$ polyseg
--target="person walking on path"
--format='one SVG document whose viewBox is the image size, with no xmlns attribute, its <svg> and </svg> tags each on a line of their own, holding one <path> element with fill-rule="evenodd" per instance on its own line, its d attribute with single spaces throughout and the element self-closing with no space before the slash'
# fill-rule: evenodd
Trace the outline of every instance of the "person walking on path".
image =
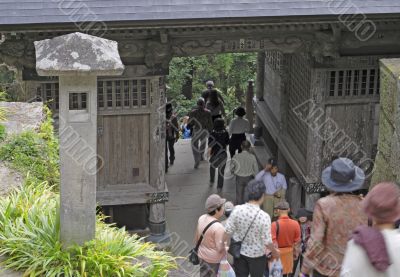
<svg viewBox="0 0 400 277">
<path fill-rule="evenodd" d="M 171 103 L 167 103 L 166 106 L 166 144 L 165 163 L 165 167 L 166 173 L 168 170 L 168 151 L 169 153 L 169 163 L 171 166 L 174 164 L 175 156 L 175 151 L 174 146 L 175 142 L 177 142 L 179 138 L 179 125 L 177 117 L 173 112 L 173 108 Z"/>
<path fill-rule="evenodd" d="M 255 177 L 256 180 L 263 182 L 266 188 L 265 194 L 266 193 L 263 205 L 263 210 L 270 215 L 272 219 L 274 216 L 274 206 L 285 199 L 286 192 L 287 188 L 287 184 L 286 179 L 284 175 L 278 172 L 278 168 L 276 160 L 274 158 L 270 158 L 264 170 L 260 171 Z"/>
<path fill-rule="evenodd" d="M 365 179 L 365 175 L 362 169 L 358 167 L 348 158 L 338 158 L 328 167 L 322 172 L 322 182 L 332 194 L 318 200 L 315 205 L 313 219 L 311 235 L 307 247 L 301 271 L 304 276 L 308 276 L 312 273 L 313 277 L 327 276 L 331 276 L 335 277 L 339 276 L 348 239 L 357 226 L 367 224 L 368 220 L 362 209 L 362 197 L 355 192 L 363 187 Z"/>
<path fill-rule="evenodd" d="M 213 123 L 211 113 L 205 107 L 205 103 L 203 98 L 199 98 L 197 102 L 197 107 L 190 112 L 188 116 L 189 116 L 189 124 L 192 128 L 193 131 L 191 145 L 192 143 L 192 150 L 194 158 L 195 163 L 194 164 L 194 168 L 197 169 L 199 165 L 200 161 L 204 159 L 204 154 L 207 142 L 208 137 L 213 127 Z"/>
<path fill-rule="evenodd" d="M 225 102 L 221 94 L 218 90 L 214 88 L 214 82 L 212 80 L 208 80 L 206 83 L 206 88 L 202 93 L 202 97 L 205 101 L 205 103 L 207 103 L 211 90 L 217 90 L 218 94 L 218 98 L 224 105 L 225 103 Z"/>
<path fill-rule="evenodd" d="M 367 195 L 362 205 L 364 211 L 373 223 L 373 227 L 364 226 L 360 226 L 354 231 L 352 239 L 348 243 L 341 270 L 341 277 L 396 277 L 400 276 L 400 230 L 395 229 L 395 223 L 400 217 L 400 189 L 395 183 L 385 182 L 376 185 Z"/>
<path fill-rule="evenodd" d="M 266 248 L 270 250 L 274 258 L 279 258 L 279 253 L 273 244 L 271 234 L 271 221 L 269 215 L 260 209 L 260 205 L 264 202 L 265 185 L 252 179 L 246 187 L 246 192 L 248 196 L 248 203 L 236 206 L 228 219 L 226 226 L 226 230 L 227 234 L 232 236 L 234 240 L 242 242 L 240 253 L 240 258 L 235 258 L 233 266 L 237 277 L 250 277 L 262 277 L 264 272 L 267 259 L 266 256 Z"/>
<path fill-rule="evenodd" d="M 225 229 L 219 220 L 224 214 L 224 205 L 227 200 L 222 198 L 216 194 L 212 194 L 207 199 L 205 204 L 206 214 L 199 217 L 195 235 L 194 242 L 197 243 L 201 235 L 207 226 L 212 223 L 212 224 L 205 232 L 201 243 L 198 250 L 198 254 L 200 261 L 200 277 L 216 277 L 221 260 L 227 255 L 225 246 L 226 244 L 226 240 Z"/>
<path fill-rule="evenodd" d="M 251 147 L 250 141 L 244 140 L 241 145 L 242 152 L 237 155 L 232 159 L 230 164 L 231 166 L 231 172 L 235 175 L 236 181 L 236 205 L 240 205 L 245 203 L 244 195 L 245 189 L 250 180 L 252 180 L 259 170 L 258 164 L 256 159 L 254 155 L 249 152 Z"/>
<path fill-rule="evenodd" d="M 232 120 L 229 126 L 229 133 L 231 136 L 231 138 L 229 146 L 229 150 L 231 158 L 233 158 L 237 150 L 240 154 L 242 150 L 241 147 L 241 143 L 246 140 L 246 133 L 250 133 L 250 124 L 248 120 L 243 118 L 246 114 L 246 112 L 244 108 L 243 107 L 240 107 L 236 108 L 235 113 L 237 117 Z"/>
<path fill-rule="evenodd" d="M 210 165 L 210 186 L 214 185 L 215 177 L 215 173 L 218 168 L 217 184 L 217 189 L 219 194 L 222 190 L 224 182 L 224 175 L 227 159 L 227 146 L 229 143 L 229 135 L 225 128 L 225 121 L 221 118 L 217 118 L 214 123 L 214 128 L 209 137 L 208 143 L 209 147 Z"/>
<path fill-rule="evenodd" d="M 311 234 L 312 216 L 312 211 L 310 211 L 304 208 L 300 208 L 297 213 L 296 215 L 296 219 L 297 219 L 300 225 L 301 233 L 301 243 L 300 248 L 301 252 L 298 258 L 294 263 L 293 272 L 297 272 L 296 271 L 298 264 L 301 268 L 303 261 L 303 254 L 306 252 L 307 244 Z"/>
<path fill-rule="evenodd" d="M 272 229 L 271 227 L 272 237 L 273 241 L 278 248 L 280 252 L 280 258 L 282 263 L 283 269 L 283 277 L 290 277 L 293 272 L 294 259 L 295 261 L 300 254 L 301 231 L 299 223 L 295 220 L 289 218 L 290 207 L 288 202 L 282 201 L 275 206 L 279 217 L 276 221 L 272 223 Z"/>
<path fill-rule="evenodd" d="M 206 103 L 206 108 L 211 112 L 213 123 L 217 118 L 221 118 L 226 115 L 225 114 L 224 103 L 218 97 L 218 91 L 214 89 L 212 89 L 209 94 L 208 100 Z"/>
</svg>

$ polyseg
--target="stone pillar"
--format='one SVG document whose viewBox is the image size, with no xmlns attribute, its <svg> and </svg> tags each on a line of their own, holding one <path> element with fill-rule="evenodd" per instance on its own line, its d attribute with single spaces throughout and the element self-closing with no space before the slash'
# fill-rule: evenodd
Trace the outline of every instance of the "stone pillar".
<svg viewBox="0 0 400 277">
<path fill-rule="evenodd" d="M 250 132 L 253 132 L 254 118 L 254 108 L 253 104 L 254 92 L 254 81 L 249 79 L 248 84 L 246 96 L 246 117 L 250 124 Z"/>
<path fill-rule="evenodd" d="M 375 167 L 370 185 L 373 186 L 382 181 L 394 181 L 398 183 L 400 182 L 400 136 L 399 132 L 400 128 L 400 59 L 382 59 L 380 62 L 380 104 L 378 151 L 375 161 Z"/>
<path fill-rule="evenodd" d="M 61 180 L 60 197 L 61 195 L 60 208 L 60 219 L 61 241 L 67 245 L 75 243 L 81 244 L 94 238 L 95 232 L 96 212 L 95 214 L 96 205 L 97 139 L 97 78 L 95 75 L 81 76 L 65 76 L 61 75 L 59 78 L 60 96 L 59 120 L 60 140 L 60 160 Z M 83 91 L 87 96 L 87 110 L 70 110 L 69 103 L 70 93 L 82 93 Z M 80 151 L 87 152 L 86 146 L 91 148 L 89 159 L 82 157 Z M 78 161 L 82 158 L 82 162 Z"/>
<path fill-rule="evenodd" d="M 121 75 L 124 69 L 118 53 L 118 47 L 116 42 L 80 33 L 73 33 L 51 39 L 35 42 L 36 54 L 36 68 L 39 75 L 44 76 L 59 76 L 60 104 L 59 117 L 61 188 L 60 199 L 60 237 L 64 247 L 76 244 L 80 245 L 94 238 L 95 234 L 96 212 L 96 197 L 97 153 L 97 76 L 106 76 Z"/>
</svg>

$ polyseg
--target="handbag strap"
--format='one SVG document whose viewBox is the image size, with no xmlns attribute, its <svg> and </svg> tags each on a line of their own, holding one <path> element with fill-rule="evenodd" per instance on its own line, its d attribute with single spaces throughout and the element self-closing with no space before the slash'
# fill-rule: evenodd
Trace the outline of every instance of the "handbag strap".
<svg viewBox="0 0 400 277">
<path fill-rule="evenodd" d="M 217 222 L 219 221 L 217 220 L 213 220 L 215 221 L 210 222 L 204 229 L 197 243 L 195 248 L 197 252 L 197 250 L 198 250 L 201 243 L 203 239 L 206 232 L 211 226 L 212 225 Z"/>
<path fill-rule="evenodd" d="M 247 236 L 248 233 L 250 229 L 258 215 L 261 210 L 258 210 L 257 214 L 256 214 L 248 228 L 242 240 L 243 242 Z"/>
</svg>

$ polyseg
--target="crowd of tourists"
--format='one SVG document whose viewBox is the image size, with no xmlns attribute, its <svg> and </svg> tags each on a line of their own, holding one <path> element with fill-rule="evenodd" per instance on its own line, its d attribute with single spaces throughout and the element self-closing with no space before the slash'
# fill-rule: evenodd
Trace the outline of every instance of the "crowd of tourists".
<svg viewBox="0 0 400 277">
<path fill-rule="evenodd" d="M 214 185 L 216 178 L 218 194 L 222 191 L 224 180 L 224 174 L 227 161 L 229 157 L 233 158 L 235 154 L 242 152 L 242 142 L 246 141 L 246 135 L 250 130 L 250 124 L 248 120 L 244 118 L 246 112 L 243 107 L 237 107 L 234 112 L 236 116 L 230 123 L 227 129 L 226 124 L 226 114 L 224 106 L 225 102 L 222 95 L 214 86 L 213 81 L 206 81 L 206 89 L 202 92 L 202 96 L 198 99 L 195 107 L 183 118 L 181 127 L 179 125 L 178 120 L 171 103 L 167 103 L 166 108 L 166 144 L 165 167 L 168 172 L 168 167 L 174 165 L 175 155 L 174 145 L 181 136 L 184 138 L 191 138 L 191 143 L 194 160 L 194 168 L 197 169 L 202 161 L 208 160 L 210 167 L 210 186 Z M 257 164 L 254 157 L 241 156 L 239 159 L 241 163 L 245 163 L 251 157 L 253 164 Z M 255 172 L 245 172 L 241 170 L 240 174 L 254 175 Z M 238 166 L 237 170 L 244 167 Z M 229 148 L 229 156 L 227 150 Z"/>
<path fill-rule="evenodd" d="M 195 233 L 195 241 L 197 245 L 191 252 L 191 262 L 194 254 L 198 256 L 200 267 L 200 276 L 278 277 L 283 276 L 392 277 L 400 277 L 400 232 L 398 225 L 400 218 L 400 188 L 393 182 L 383 182 L 375 185 L 365 197 L 359 193 L 365 182 L 365 175 L 362 169 L 356 166 L 349 158 L 337 158 L 321 173 L 321 180 L 329 192 L 328 196 L 320 198 L 316 203 L 313 211 L 301 208 L 294 215 L 285 199 L 286 182 L 283 175 L 278 175 L 275 160 L 271 159 L 268 165 L 244 186 L 244 203 L 237 202 L 236 206 L 216 194 L 210 195 L 205 204 L 206 213 L 199 218 Z M 248 150 L 248 144 L 242 143 L 243 152 Z M 242 198 L 241 187 L 237 195 Z"/>
<path fill-rule="evenodd" d="M 286 191 L 288 187 L 285 176 L 279 172 L 278 161 L 274 158 L 270 158 L 264 168 L 260 171 L 250 143 L 246 138 L 251 126 L 245 118 L 246 112 L 241 106 L 235 109 L 235 117 L 226 128 L 224 102 L 221 94 L 215 89 L 212 81 L 207 81 L 207 86 L 196 106 L 184 119 L 183 125 L 179 129 L 177 117 L 173 114 L 171 105 L 167 104 L 167 115 L 166 150 L 169 154 L 169 165 L 174 164 L 175 154 L 173 146 L 179 137 L 179 132 L 186 132 L 191 141 L 195 170 L 200 163 L 208 159 L 210 168 L 210 187 L 217 180 L 217 194 L 213 194 L 208 197 L 205 204 L 205 214 L 200 217 L 195 232 L 195 245 L 188 259 L 195 264 L 200 264 L 200 277 L 228 276 L 249 277 L 311 276 L 356 277 L 400 277 L 400 230 L 400 189 L 397 184 L 389 182 L 374 184 L 366 196 L 359 193 L 366 183 L 365 173 L 348 158 L 336 158 L 321 174 L 321 180 L 329 194 L 316 202 L 312 211 L 303 208 L 292 211 L 290 205 L 286 200 Z M 236 180 L 236 196 L 233 204 L 220 196 L 224 183 L 224 175 L 226 164 L 230 157 L 230 169 Z M 168 169 L 168 155 L 166 155 L 166 164 Z"/>
</svg>

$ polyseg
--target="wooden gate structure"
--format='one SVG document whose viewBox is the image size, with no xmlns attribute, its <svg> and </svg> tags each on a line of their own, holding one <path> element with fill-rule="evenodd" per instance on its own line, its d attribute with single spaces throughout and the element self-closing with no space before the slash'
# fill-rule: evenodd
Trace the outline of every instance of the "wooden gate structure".
<svg viewBox="0 0 400 277">
<path fill-rule="evenodd" d="M 305 196 L 307 205 L 312 206 L 313 194 L 321 192 L 320 171 L 336 155 L 346 155 L 359 161 L 374 161 L 378 136 L 379 86 L 379 58 L 400 56 L 400 3 L 388 0 L 378 2 L 357 0 L 346 4 L 339 0 L 325 1 L 279 1 L 257 0 L 245 2 L 216 0 L 211 4 L 208 0 L 146 1 L 61 1 L 45 0 L 40 2 L 23 1 L 4 1 L 0 3 L 0 61 L 17 68 L 25 99 L 40 98 L 48 102 L 56 113 L 58 108 L 58 79 L 37 77 L 33 42 L 77 31 L 85 32 L 117 41 L 121 58 L 126 68 L 122 78 L 98 78 L 98 153 L 102 158 L 99 163 L 97 200 L 115 221 L 132 229 L 150 229 L 153 240 L 162 239 L 165 232 L 165 203 L 168 199 L 168 190 L 165 183 L 164 164 L 165 79 L 171 57 L 236 52 L 258 52 L 258 72 L 254 105 L 257 113 L 256 124 L 256 153 L 261 164 L 271 155 L 277 156 L 282 169 L 290 180 L 292 202 Z M 85 104 L 85 99 L 73 96 L 69 102 L 78 107 Z M 338 135 L 344 139 L 345 149 L 335 149 Z M 366 170 L 371 164 L 364 163 Z"/>
</svg>

